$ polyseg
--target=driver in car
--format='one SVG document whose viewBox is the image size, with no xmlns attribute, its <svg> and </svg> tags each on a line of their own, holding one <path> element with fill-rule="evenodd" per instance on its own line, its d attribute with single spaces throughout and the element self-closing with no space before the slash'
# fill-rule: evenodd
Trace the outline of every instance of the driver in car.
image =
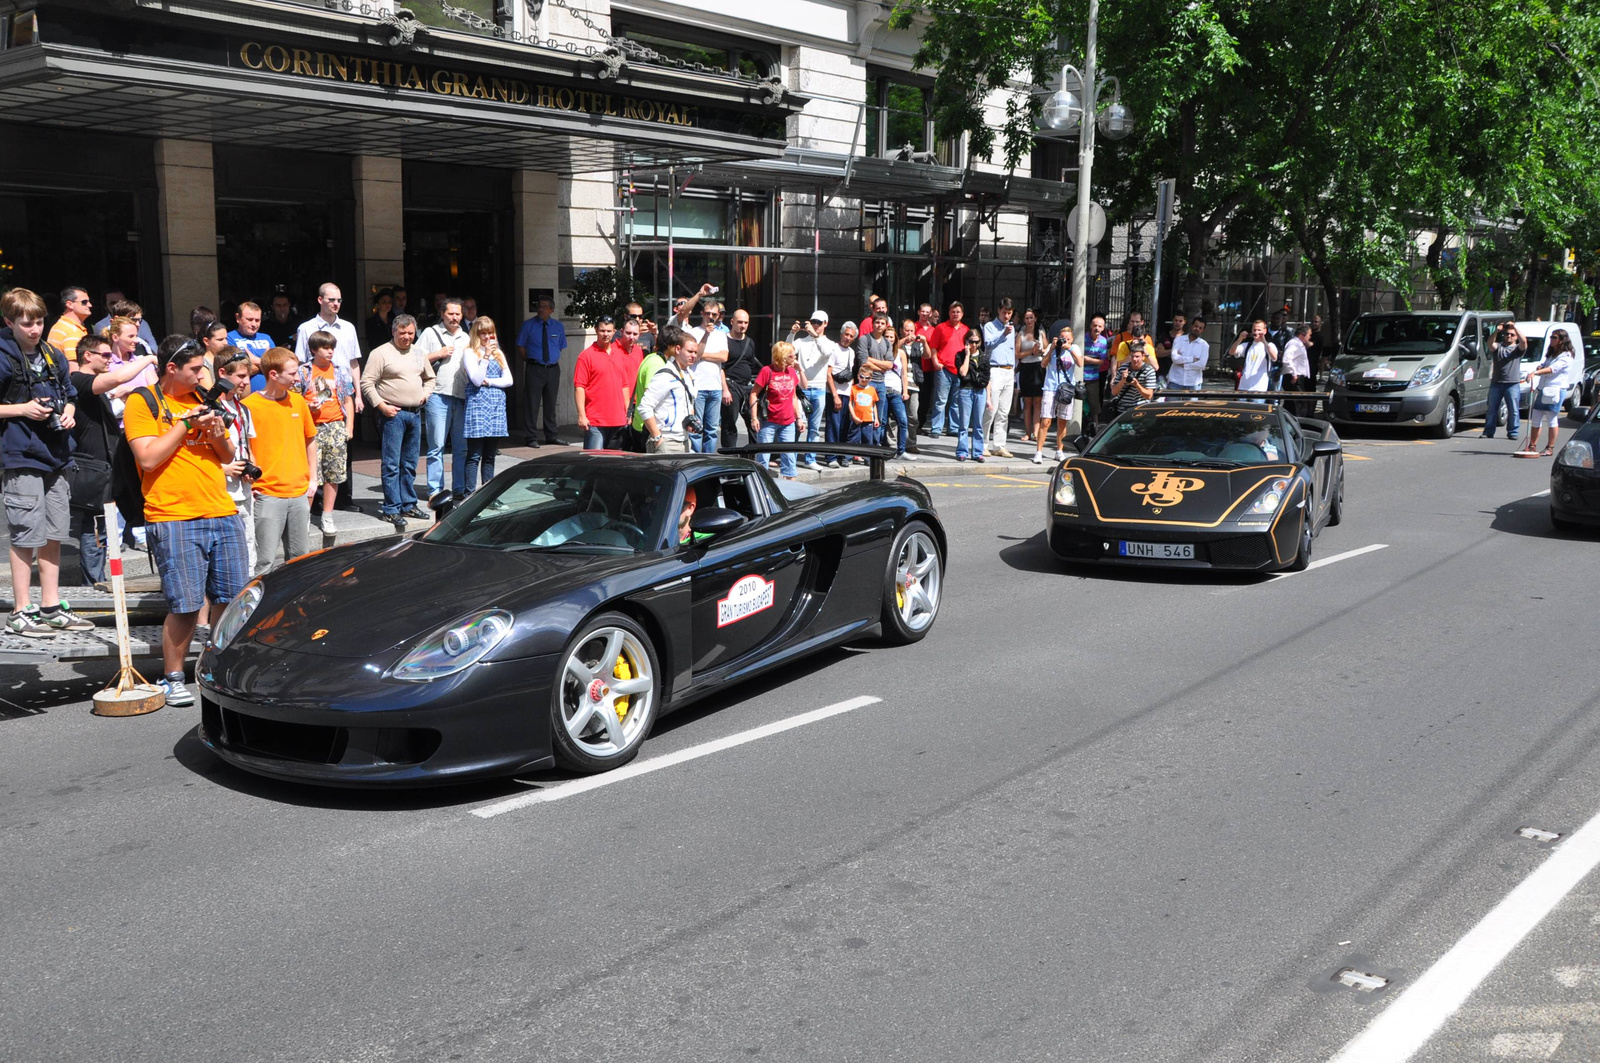
<svg viewBox="0 0 1600 1063">
<path fill-rule="evenodd" d="M 689 544 L 696 544 L 711 538 L 710 534 L 692 532 L 690 525 L 697 506 L 697 493 L 695 487 L 689 485 L 686 489 L 682 510 L 680 514 L 678 526 L 679 540 L 680 545 Z"/>
</svg>

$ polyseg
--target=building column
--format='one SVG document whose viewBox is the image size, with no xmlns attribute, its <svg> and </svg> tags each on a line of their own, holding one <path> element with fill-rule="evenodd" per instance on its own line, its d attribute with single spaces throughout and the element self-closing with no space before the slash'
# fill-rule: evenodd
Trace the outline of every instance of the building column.
<svg viewBox="0 0 1600 1063">
<path fill-rule="evenodd" d="M 162 139 L 155 143 L 155 163 L 160 221 L 160 244 L 164 285 L 166 332 L 188 334 L 193 307 L 203 305 L 217 309 L 219 292 L 216 213 L 213 168 L 213 146 L 208 142 Z"/>
<path fill-rule="evenodd" d="M 404 248 L 402 159 L 364 155 L 353 157 L 352 182 L 356 205 L 355 245 L 356 291 L 345 293 L 345 316 L 360 326 L 370 312 L 375 288 L 390 287 L 404 283 Z M 419 304 L 413 302 L 410 310 L 414 313 Z"/>
<path fill-rule="evenodd" d="M 512 347 L 523 322 L 537 310 L 531 294 L 536 289 L 549 290 L 556 299 L 556 317 L 564 308 L 558 290 L 562 242 L 560 231 L 559 174 L 521 169 L 512 175 L 513 228 L 513 270 L 517 317 L 498 323 L 502 346 Z M 575 406 L 570 384 L 575 359 L 583 344 L 581 328 L 571 321 L 562 322 L 568 327 L 569 346 L 563 361 L 563 375 L 558 412 L 558 423 L 565 426 L 575 423 Z M 516 358 L 513 423 L 521 425 L 524 400 L 525 363 Z"/>
</svg>

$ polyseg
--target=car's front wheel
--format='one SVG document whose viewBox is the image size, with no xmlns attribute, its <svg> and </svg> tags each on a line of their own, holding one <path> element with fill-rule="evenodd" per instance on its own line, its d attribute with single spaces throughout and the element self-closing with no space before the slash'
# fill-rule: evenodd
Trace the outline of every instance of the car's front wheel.
<svg viewBox="0 0 1600 1063">
<path fill-rule="evenodd" d="M 660 697 L 658 659 L 649 637 L 633 619 L 620 613 L 606 613 L 592 619 L 572 638 L 564 652 L 562 669 L 555 681 L 551 705 L 552 749 L 558 763 L 567 769 L 595 773 L 617 767 L 633 759 L 649 732 L 657 712 Z"/>
<path fill-rule="evenodd" d="M 1453 437 L 1457 427 L 1459 411 L 1458 402 L 1454 394 L 1446 397 L 1446 404 L 1439 423 L 1433 429 L 1433 434 L 1439 439 L 1449 439 Z"/>
<path fill-rule="evenodd" d="M 1312 558 L 1314 539 L 1310 520 L 1305 518 L 1302 522 L 1302 529 L 1297 554 L 1286 570 L 1293 572 L 1300 572 L 1306 570 L 1310 565 Z"/>
<path fill-rule="evenodd" d="M 1330 501 L 1328 523 L 1329 527 L 1339 525 L 1342 521 L 1342 513 L 1344 501 L 1344 493 L 1345 485 L 1344 474 L 1341 469 Z"/>
<path fill-rule="evenodd" d="M 894 540 L 886 570 L 882 611 L 882 626 L 885 639 L 891 643 L 906 644 L 920 640 L 930 630 L 938 611 L 942 595 L 942 559 L 934 533 L 927 524 L 919 520 L 911 520 L 904 526 Z"/>
</svg>

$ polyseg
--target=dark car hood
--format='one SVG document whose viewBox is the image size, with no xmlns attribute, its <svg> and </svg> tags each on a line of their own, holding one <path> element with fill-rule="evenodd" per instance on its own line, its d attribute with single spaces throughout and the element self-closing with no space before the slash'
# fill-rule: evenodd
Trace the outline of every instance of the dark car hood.
<svg viewBox="0 0 1600 1063">
<path fill-rule="evenodd" d="M 586 554 L 517 553 L 407 539 L 334 570 L 285 602 L 273 602 L 269 575 L 268 599 L 251 619 L 250 637 L 255 641 L 279 649 L 342 657 L 368 657 L 426 636 L 457 617 L 475 609 L 521 601 L 545 587 L 552 591 L 569 585 L 571 573 L 609 559 Z"/>
<path fill-rule="evenodd" d="M 1292 464 L 1262 465 L 1233 470 L 1196 469 L 1171 466 L 1160 468 L 1112 465 L 1095 459 L 1075 458 L 1067 463 L 1082 474 L 1090 490 L 1091 504 L 1080 509 L 1103 520 L 1122 521 L 1169 522 L 1185 526 L 1218 524 L 1239 501 L 1246 506 L 1269 480 L 1294 474 Z"/>
</svg>

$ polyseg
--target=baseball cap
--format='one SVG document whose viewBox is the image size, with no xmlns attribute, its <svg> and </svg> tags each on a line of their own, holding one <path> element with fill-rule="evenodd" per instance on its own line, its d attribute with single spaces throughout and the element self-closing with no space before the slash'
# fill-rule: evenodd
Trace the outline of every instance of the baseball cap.
<svg viewBox="0 0 1600 1063">
<path fill-rule="evenodd" d="M 826 311 L 821 309 L 816 309 L 810 316 L 809 321 L 818 322 L 825 325 L 829 323 L 829 317 Z"/>
</svg>

